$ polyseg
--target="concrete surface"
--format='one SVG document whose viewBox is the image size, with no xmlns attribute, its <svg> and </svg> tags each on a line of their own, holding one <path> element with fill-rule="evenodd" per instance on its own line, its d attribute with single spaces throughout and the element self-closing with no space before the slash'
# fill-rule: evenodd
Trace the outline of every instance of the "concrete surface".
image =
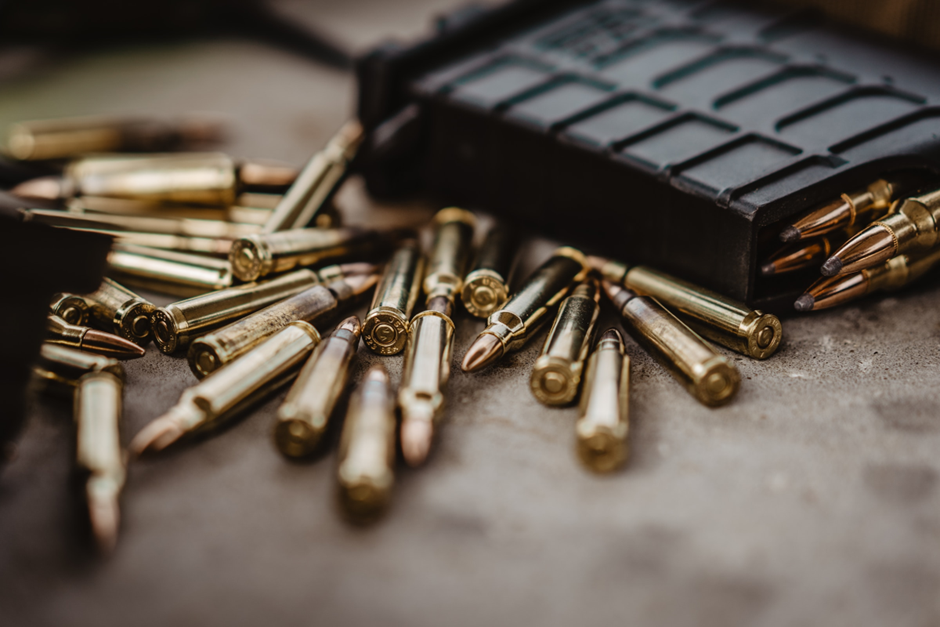
<svg viewBox="0 0 940 627">
<path fill-rule="evenodd" d="M 733 355 L 744 381 L 736 401 L 721 410 L 704 409 L 632 342 L 632 464 L 612 477 L 595 477 L 579 467 L 574 454 L 574 408 L 549 410 L 538 405 L 527 389 L 529 371 L 545 334 L 487 373 L 452 376 L 442 435 L 427 468 L 400 471 L 393 508 L 382 522 L 368 529 L 349 528 L 333 506 L 333 449 L 309 463 L 286 462 L 271 440 L 272 419 L 284 392 L 211 437 L 130 467 L 119 548 L 109 561 L 90 556 L 79 530 L 69 487 L 73 432 L 68 402 L 37 400 L 13 460 L 0 470 L 0 625 L 193 625 L 595 625 L 940 626 L 940 295 L 933 280 L 914 290 L 824 314 L 785 321 L 785 346 L 766 363 Z M 79 56 L 45 73 L 6 83 L 0 97 L 0 121 L 80 113 L 141 110 L 166 113 L 200 109 L 228 112 L 238 129 L 232 153 L 301 162 L 341 124 L 352 108 L 351 77 L 251 43 L 223 41 L 131 48 Z M 387 32 L 409 32 L 440 8 L 431 2 L 355 2 L 289 6 L 359 48 Z M 183 359 L 163 356 L 153 346 L 144 359 L 127 363 L 125 442 L 195 382 Z M 353 180 L 338 201 L 350 223 L 424 222 L 435 208 L 413 203 L 394 207 L 374 205 Z M 459 360 L 482 323 L 461 315 L 455 351 Z M 379 358 L 361 348 L 355 378 L 378 358 L 400 377 L 401 357 Z M 552 244 L 535 239 L 526 248 L 524 267 L 531 268 L 546 256 Z M 601 328 L 615 323 L 607 310 Z"/>
</svg>

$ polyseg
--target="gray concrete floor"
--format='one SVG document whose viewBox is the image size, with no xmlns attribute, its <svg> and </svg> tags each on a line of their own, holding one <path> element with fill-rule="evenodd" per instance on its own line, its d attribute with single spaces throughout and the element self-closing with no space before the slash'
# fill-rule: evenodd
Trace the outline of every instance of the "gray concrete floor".
<svg viewBox="0 0 940 627">
<path fill-rule="evenodd" d="M 382 522 L 368 529 L 349 528 L 338 516 L 333 501 L 334 454 L 331 450 L 310 463 L 287 463 L 271 444 L 272 421 L 283 391 L 229 427 L 201 441 L 132 465 L 123 502 L 122 538 L 113 558 L 100 561 L 83 548 L 69 490 L 72 437 L 69 403 L 37 399 L 13 460 L 0 470 L 0 624 L 7 625 L 413 625 L 599 625 L 603 624 L 813 626 L 940 625 L 940 294 L 932 280 L 913 290 L 823 314 L 785 321 L 785 346 L 768 362 L 754 362 L 728 352 L 743 373 L 742 389 L 733 404 L 713 411 L 698 404 L 632 342 L 632 464 L 614 476 L 596 477 L 580 468 L 573 453 L 575 408 L 546 410 L 528 393 L 528 375 L 544 334 L 490 371 L 473 376 L 454 371 L 440 440 L 427 468 L 400 471 L 393 508 Z M 219 41 L 129 48 L 76 57 L 50 70 L 6 83 L 0 97 L 0 125 L 15 119 L 117 111 L 221 111 L 230 115 L 238 131 L 231 153 L 301 163 L 337 129 L 353 108 L 351 77 L 252 43 Z M 388 33 L 411 33 L 439 8 L 421 0 L 397 4 L 377 1 L 290 5 L 286 7 L 360 48 Z M 194 380 L 184 361 L 152 350 L 127 366 L 125 441 L 170 406 Z M 374 204 L 353 179 L 337 200 L 349 223 L 391 224 L 425 222 L 435 208 L 416 203 L 394 206 Z M 455 353 L 459 360 L 482 323 L 459 316 Z M 354 378 L 380 358 L 398 381 L 402 359 L 377 357 L 362 348 Z M 548 254 L 553 244 L 534 238 L 525 249 L 524 268 L 532 268 Z M 616 324 L 607 311 L 600 327 Z"/>
</svg>

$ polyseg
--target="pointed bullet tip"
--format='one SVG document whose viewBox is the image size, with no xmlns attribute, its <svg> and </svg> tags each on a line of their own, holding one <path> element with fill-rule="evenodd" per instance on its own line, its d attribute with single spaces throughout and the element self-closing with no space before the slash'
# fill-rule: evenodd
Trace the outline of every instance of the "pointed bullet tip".
<svg viewBox="0 0 940 627">
<path fill-rule="evenodd" d="M 117 540 L 120 516 L 116 495 L 97 495 L 89 494 L 88 501 L 89 517 L 94 538 L 99 552 L 105 555 L 112 553 L 116 545 Z"/>
<path fill-rule="evenodd" d="M 815 300 L 813 296 L 809 294 L 803 294 L 795 301 L 794 306 L 795 309 L 800 312 L 808 312 L 813 310 L 815 302 Z"/>
<path fill-rule="evenodd" d="M 475 372 L 495 362 L 502 356 L 504 349 L 502 344 L 496 336 L 485 333 L 477 337 L 469 348 L 462 362 L 461 367 L 464 372 Z"/>
<path fill-rule="evenodd" d="M 825 261 L 820 270 L 823 276 L 829 277 L 836 276 L 842 270 L 843 264 L 840 258 L 833 256 Z"/>
<path fill-rule="evenodd" d="M 779 237 L 780 241 L 784 243 L 788 243 L 796 241 L 800 239 L 801 235 L 800 230 L 792 226 L 788 226 L 780 233 Z"/>
<path fill-rule="evenodd" d="M 109 333 L 92 329 L 88 329 L 82 338 L 81 349 L 120 359 L 132 359 L 144 356 L 146 352 L 144 348 L 122 337 Z"/>
<path fill-rule="evenodd" d="M 401 431 L 401 444 L 403 456 L 407 464 L 412 467 L 418 467 L 425 463 L 429 453 L 433 436 L 433 428 L 431 420 L 419 419 L 406 419 L 402 420 Z"/>
<path fill-rule="evenodd" d="M 143 428 L 132 440 L 129 447 L 131 454 L 136 457 L 149 453 L 159 452 L 181 438 L 185 432 L 176 422 L 168 417 L 164 416 L 155 420 Z"/>
<path fill-rule="evenodd" d="M 776 268 L 775 264 L 771 263 L 761 265 L 761 276 L 766 277 L 773 276 L 776 272 Z"/>
</svg>

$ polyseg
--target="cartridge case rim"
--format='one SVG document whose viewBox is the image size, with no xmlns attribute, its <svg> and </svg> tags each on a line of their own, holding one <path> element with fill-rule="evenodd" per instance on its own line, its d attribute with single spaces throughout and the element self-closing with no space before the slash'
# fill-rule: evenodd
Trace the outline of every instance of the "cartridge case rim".
<svg viewBox="0 0 940 627">
<path fill-rule="evenodd" d="M 747 339 L 747 354 L 752 358 L 760 360 L 766 359 L 775 353 L 781 344 L 783 333 L 782 325 L 779 319 L 773 314 L 766 314 L 759 310 L 756 310 L 742 322 L 742 335 Z"/>
<path fill-rule="evenodd" d="M 618 437 L 614 429 L 606 425 L 594 425 L 589 433 L 580 427 L 584 422 L 580 421 L 576 425 L 577 435 L 577 454 L 579 459 L 586 468 L 596 473 L 607 473 L 615 470 L 626 464 L 629 459 L 629 436 L 623 437 Z"/>
<path fill-rule="evenodd" d="M 541 402 L 547 405 L 562 406 L 570 404 L 576 397 L 580 387 L 581 377 L 581 363 L 573 363 L 559 357 L 550 355 L 542 355 L 536 361 L 530 377 L 530 388 L 534 396 Z"/>
<path fill-rule="evenodd" d="M 152 338 L 152 328 L 149 320 L 157 308 L 151 303 L 142 299 L 135 299 L 121 308 L 115 315 L 115 327 L 121 336 L 142 346 L 148 344 Z"/>
<path fill-rule="evenodd" d="M 233 242 L 229 255 L 229 260 L 232 273 L 240 280 L 246 282 L 255 281 L 264 274 L 272 263 L 272 257 L 270 251 L 258 235 L 248 235 Z"/>
<path fill-rule="evenodd" d="M 370 311 L 363 323 L 362 330 L 362 337 L 371 350 L 381 355 L 394 355 L 400 353 L 405 347 L 407 341 L 410 324 L 408 318 L 399 310 L 383 306 Z"/>
<path fill-rule="evenodd" d="M 151 324 L 154 340 L 161 352 L 168 354 L 175 352 L 180 345 L 180 335 L 186 327 L 186 320 L 173 303 L 165 307 L 155 309 L 151 316 Z"/>
<path fill-rule="evenodd" d="M 702 402 L 711 407 L 717 407 L 725 404 L 731 400 L 737 392 L 740 382 L 740 376 L 736 368 L 725 356 L 718 355 L 696 366 L 691 387 L 694 395 Z"/>
<path fill-rule="evenodd" d="M 296 411 L 297 407 L 293 405 L 283 405 L 280 409 L 274 431 L 274 437 L 277 448 L 283 454 L 292 458 L 303 458 L 311 454 L 320 444 L 324 432 L 317 430 L 303 418 L 282 415 L 286 412 Z"/>
<path fill-rule="evenodd" d="M 489 269 L 478 269 L 473 271 L 466 276 L 461 294 L 461 300 L 469 313 L 477 318 L 485 318 L 506 304 L 509 298 L 509 291 L 505 278 L 494 271 Z"/>
<path fill-rule="evenodd" d="M 477 221 L 476 217 L 472 212 L 459 207 L 453 206 L 439 210 L 433 218 L 434 225 L 440 225 L 452 222 L 459 222 L 475 228 Z"/>
</svg>

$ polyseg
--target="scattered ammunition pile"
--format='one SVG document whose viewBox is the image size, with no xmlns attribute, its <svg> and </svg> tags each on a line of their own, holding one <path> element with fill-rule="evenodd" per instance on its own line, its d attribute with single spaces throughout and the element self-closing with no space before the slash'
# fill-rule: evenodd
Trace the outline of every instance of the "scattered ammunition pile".
<svg viewBox="0 0 940 627">
<path fill-rule="evenodd" d="M 458 305 L 486 324 L 459 363 L 467 374 L 483 370 L 530 341 L 542 327 L 550 328 L 529 380 L 533 397 L 549 407 L 580 403 L 574 434 L 578 459 L 593 472 L 611 472 L 628 461 L 630 361 L 619 329 L 596 329 L 604 293 L 626 331 L 698 401 L 714 408 L 732 400 L 742 380 L 733 362 L 715 350 L 710 341 L 756 360 L 771 357 L 781 343 L 782 329 L 779 319 L 648 267 L 587 255 L 572 247 L 560 247 L 512 291 L 512 275 L 521 235 L 506 224 L 494 224 L 473 252 L 479 221 L 473 213 L 452 206 L 435 214 L 431 249 L 423 251 L 413 230 L 378 231 L 342 225 L 329 200 L 345 177 L 363 136 L 358 124 L 350 123 L 298 173 L 284 166 L 258 166 L 213 153 L 97 157 L 55 152 L 54 158 L 74 158 L 57 178 L 24 182 L 16 193 L 62 199 L 65 209 L 23 209 L 28 218 L 59 227 L 100 230 L 115 235 L 107 279 L 93 294 L 58 294 L 51 305 L 47 342 L 34 372 L 46 391 L 74 394 L 79 464 L 88 474 L 86 501 L 96 538 L 103 549 L 113 548 L 118 527 L 118 498 L 126 476 L 119 432 L 124 371 L 116 358 L 140 357 L 151 340 L 164 354 L 185 353 L 196 381 L 171 409 L 148 424 L 130 442 L 133 456 L 158 453 L 191 435 L 206 433 L 293 380 L 273 428 L 275 445 L 286 457 L 305 457 L 319 450 L 345 391 L 353 389 L 341 433 L 336 478 L 342 511 L 356 523 L 379 518 L 392 497 L 398 451 L 408 466 L 421 466 L 429 456 L 440 424 L 451 367 Z M 882 180 L 808 214 L 782 231 L 780 238 L 791 245 L 761 268 L 767 277 L 818 264 L 827 276 L 796 302 L 800 311 L 830 306 L 871 291 L 903 286 L 940 260 L 940 192 L 906 194 L 906 185 Z M 46 128 L 67 136 L 69 123 L 19 125 L 6 152 L 28 159 L 30 142 L 46 148 L 35 153 L 49 157 L 53 142 L 42 138 Z M 360 342 L 379 356 L 403 355 L 402 378 L 396 393 L 382 364 L 373 365 L 358 383 L 349 379 Z M 325 333 L 340 312 L 374 289 L 371 305 L 363 321 L 351 315 Z M 185 298 L 158 308 L 123 285 L 127 284 Z M 131 149 L 141 143 L 116 124 L 109 150 Z M 177 138 L 157 145 L 180 147 L 184 132 L 155 125 Z M 93 122 L 77 121 L 70 123 L 80 130 Z"/>
</svg>

